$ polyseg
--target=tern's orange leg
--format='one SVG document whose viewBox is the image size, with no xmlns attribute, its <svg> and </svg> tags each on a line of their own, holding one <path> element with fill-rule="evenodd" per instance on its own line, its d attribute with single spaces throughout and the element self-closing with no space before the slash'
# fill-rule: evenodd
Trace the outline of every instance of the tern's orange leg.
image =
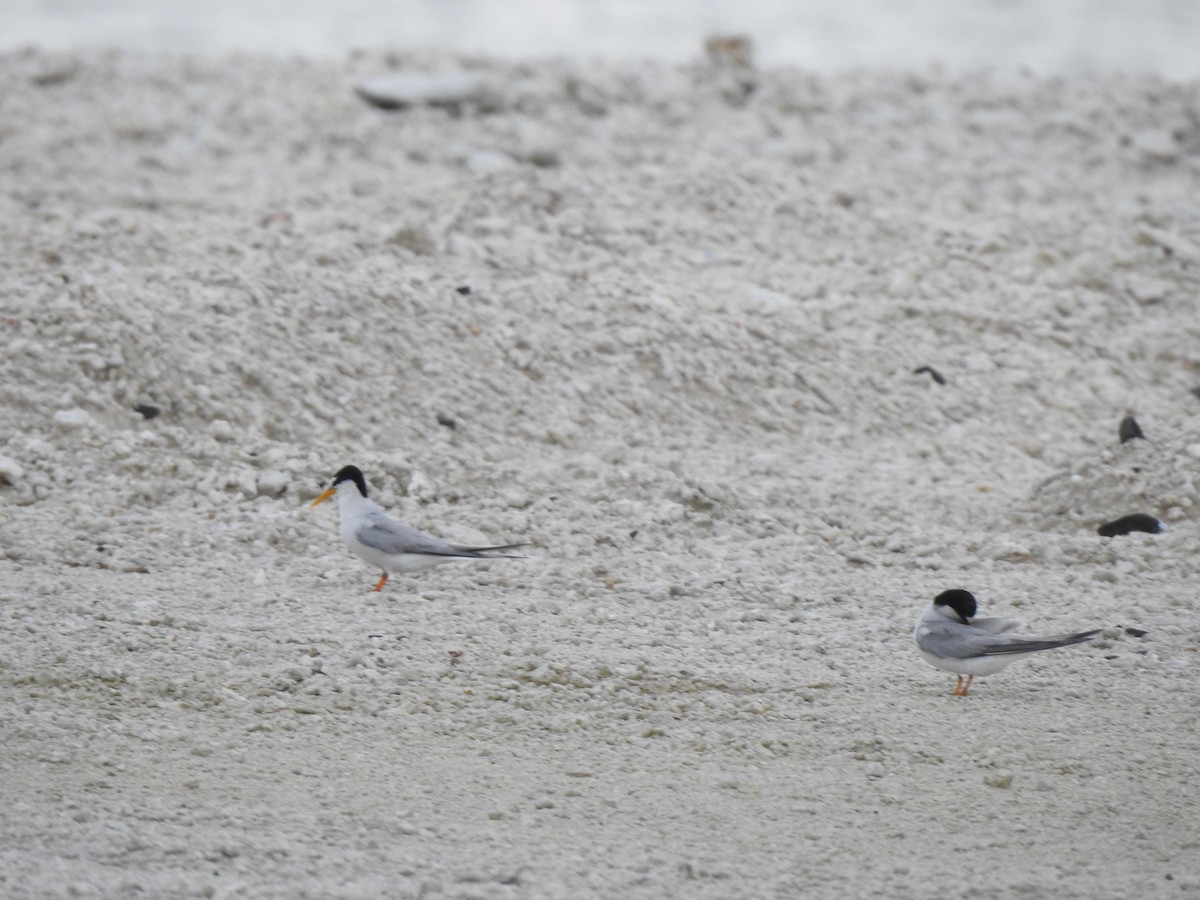
<svg viewBox="0 0 1200 900">
<path fill-rule="evenodd" d="M 953 696 L 967 696 L 971 684 L 973 679 L 973 675 L 968 675 L 964 684 L 962 675 L 958 675 L 956 687 L 953 692 Z"/>
<path fill-rule="evenodd" d="M 388 572 L 384 571 L 381 577 L 375 586 L 371 590 L 374 592 L 381 592 L 388 579 Z"/>
</svg>

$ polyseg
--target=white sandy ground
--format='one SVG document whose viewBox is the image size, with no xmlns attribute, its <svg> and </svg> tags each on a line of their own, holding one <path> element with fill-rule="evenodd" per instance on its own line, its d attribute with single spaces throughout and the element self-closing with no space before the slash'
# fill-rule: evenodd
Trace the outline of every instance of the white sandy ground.
<svg viewBox="0 0 1200 900">
<path fill-rule="evenodd" d="M 360 55 L 343 63 L 25 52 L 0 56 L 0 472 L 0 779 L 0 893 L 7 897 L 1167 897 L 1200 895 L 1200 320 L 1200 85 L 1121 77 L 1046 81 L 1024 74 L 738 72 L 705 63 L 680 67 Z M 377 576 L 339 542 L 332 507 L 306 508 L 322 480 L 351 461 L 365 469 L 384 505 L 414 526 L 462 541 L 530 540 L 529 560 L 437 569 L 367 594 Z M 1023 616 L 1033 633 L 1104 627 L 1100 640 L 1018 664 L 955 700 L 952 678 L 919 660 L 909 634 L 920 607 L 949 586 L 973 589 L 987 614 Z M 482 71 L 495 89 L 487 108 L 376 110 L 355 97 L 353 83 L 388 70 L 453 71 Z M 1130 511 L 1162 516 L 1168 533 L 1100 539 L 1095 526 Z M 1119 445 L 1117 423 L 1134 412 L 1149 440 Z"/>
</svg>

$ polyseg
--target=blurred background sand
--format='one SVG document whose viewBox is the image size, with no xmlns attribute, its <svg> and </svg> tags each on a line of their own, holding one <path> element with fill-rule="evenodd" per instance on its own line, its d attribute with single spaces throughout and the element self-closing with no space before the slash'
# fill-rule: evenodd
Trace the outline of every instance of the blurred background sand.
<svg viewBox="0 0 1200 900">
<path fill-rule="evenodd" d="M 185 0 L 171 3 L 137 0 L 8 0 L 0 46 L 31 44 L 52 47 L 120 46 L 129 49 L 210 53 L 234 49 L 276 54 L 337 55 L 354 48 L 426 48 L 512 58 L 559 56 L 580 61 L 594 57 L 682 60 L 691 58 L 709 33 L 746 34 L 756 43 L 760 62 L 829 72 L 853 68 L 914 69 L 937 63 L 954 70 L 1027 66 L 1042 74 L 1081 74 L 1120 70 L 1186 78 L 1200 74 L 1200 5 L 1186 0 L 967 0 L 823 2 L 816 0 L 645 0 L 505 0 L 351 0 L 335 3 L 318 0 Z"/>
</svg>

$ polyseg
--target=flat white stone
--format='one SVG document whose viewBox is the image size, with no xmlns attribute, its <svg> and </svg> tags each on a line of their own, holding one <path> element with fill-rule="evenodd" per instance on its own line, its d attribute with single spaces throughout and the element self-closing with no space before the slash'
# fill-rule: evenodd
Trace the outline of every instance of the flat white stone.
<svg viewBox="0 0 1200 900">
<path fill-rule="evenodd" d="M 67 430 L 73 430 L 85 427 L 93 422 L 91 415 L 84 410 L 79 408 L 57 411 L 53 417 L 56 425 Z"/>
<path fill-rule="evenodd" d="M 22 466 L 14 460 L 5 456 L 0 456 L 0 482 L 5 482 L 9 484 L 15 484 L 23 478 L 24 474 L 24 470 Z"/>
<path fill-rule="evenodd" d="M 466 103 L 491 103 L 496 94 L 490 79 L 479 73 L 460 72 L 456 73 L 393 73 L 369 78 L 359 82 L 354 89 L 365 101 L 382 108 L 392 109 L 420 105 L 456 106 Z"/>
</svg>

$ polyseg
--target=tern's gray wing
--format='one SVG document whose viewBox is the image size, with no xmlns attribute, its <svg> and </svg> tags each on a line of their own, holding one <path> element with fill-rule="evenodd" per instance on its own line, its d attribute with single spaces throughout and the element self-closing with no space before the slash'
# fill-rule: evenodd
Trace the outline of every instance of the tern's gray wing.
<svg viewBox="0 0 1200 900">
<path fill-rule="evenodd" d="M 1102 630 L 1097 629 L 1091 631 L 1037 638 L 1021 636 L 1011 636 L 1003 635 L 993 638 L 994 645 L 985 651 L 985 655 L 998 655 L 1024 653 L 1052 649 L 1088 641 Z"/>
<path fill-rule="evenodd" d="M 369 515 L 356 534 L 357 540 L 364 545 L 387 554 L 416 554 L 420 555 L 477 558 L 488 558 L 487 551 L 504 550 L 522 545 L 518 544 L 484 547 L 466 547 L 458 546 L 423 533 L 394 521 L 381 512 L 375 512 Z"/>
<path fill-rule="evenodd" d="M 973 618 L 970 625 L 977 628 L 994 635 L 1010 632 L 1021 627 L 1023 623 L 1018 620 L 1002 618 Z"/>
<path fill-rule="evenodd" d="M 919 627 L 916 634 L 917 643 L 920 649 L 937 657 L 951 659 L 966 659 L 989 655 L 994 652 L 994 648 L 1009 639 L 994 635 L 961 623 L 948 620 L 937 622 L 928 622 Z"/>
<path fill-rule="evenodd" d="M 367 547 L 389 554 L 414 554 L 444 556 L 462 555 L 450 544 L 396 522 L 380 512 L 368 516 L 355 535 L 358 541 Z"/>
<path fill-rule="evenodd" d="M 923 650 L 940 658 L 967 659 L 979 657 L 1026 653 L 1057 648 L 1087 641 L 1099 633 L 1099 629 L 1091 631 L 1038 638 L 1018 635 L 992 634 L 960 623 L 948 621 L 944 623 L 933 623 L 922 629 L 918 635 L 918 646 Z"/>
</svg>

